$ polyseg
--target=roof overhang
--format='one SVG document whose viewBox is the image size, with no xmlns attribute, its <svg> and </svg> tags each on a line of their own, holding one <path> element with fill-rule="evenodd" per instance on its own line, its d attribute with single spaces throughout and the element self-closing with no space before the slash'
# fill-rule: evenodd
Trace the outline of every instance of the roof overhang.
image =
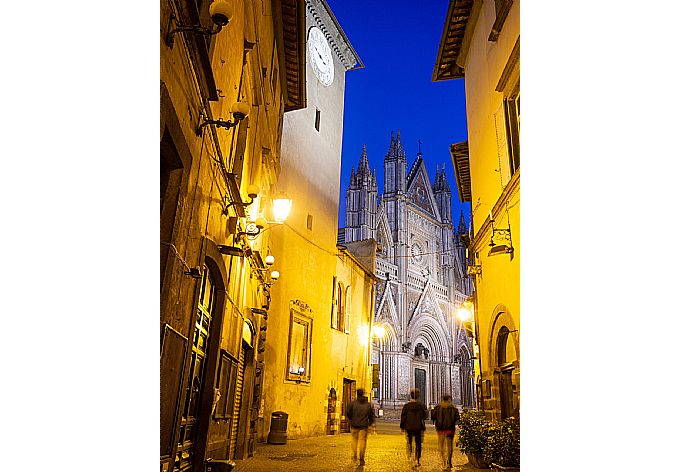
<svg viewBox="0 0 690 472">
<path fill-rule="evenodd" d="M 305 0 L 277 0 L 273 2 L 274 8 L 273 17 L 279 56 L 281 60 L 281 80 L 284 92 L 285 102 L 285 111 L 290 111 L 305 108 L 307 104 L 306 85 L 306 19 Z"/>
<path fill-rule="evenodd" d="M 482 3 L 480 0 L 450 0 L 449 6 L 442 34 L 432 77 L 432 81 L 450 80 L 465 77 L 464 60 L 477 16 Z M 473 8 L 476 2 L 478 8 Z"/>
<path fill-rule="evenodd" d="M 455 176 L 461 202 L 471 202 L 471 181 L 469 155 L 469 146 L 467 141 L 463 142 L 457 143 L 450 145 L 450 150 L 452 158 Z"/>
</svg>

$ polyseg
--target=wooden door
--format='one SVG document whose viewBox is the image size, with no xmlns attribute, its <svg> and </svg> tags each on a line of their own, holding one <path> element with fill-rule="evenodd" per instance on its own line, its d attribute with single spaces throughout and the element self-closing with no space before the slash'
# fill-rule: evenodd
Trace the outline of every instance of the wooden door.
<svg viewBox="0 0 690 472">
<path fill-rule="evenodd" d="M 512 365 L 510 365 L 501 369 L 498 374 L 499 376 L 499 389 L 501 412 L 501 420 L 505 419 L 513 415 L 513 411 L 512 398 L 513 394 L 512 377 L 512 373 L 513 369 Z"/>
<path fill-rule="evenodd" d="M 204 379 L 208 345 L 210 340 L 211 314 L 215 299 L 215 288 L 208 270 L 204 265 L 202 277 L 202 282 L 196 314 L 190 357 L 190 368 L 180 425 L 177 451 L 175 460 L 174 471 L 184 472 L 192 469 L 193 457 L 198 434 L 197 420 L 200 412 L 202 387 Z"/>
<path fill-rule="evenodd" d="M 415 368 L 415 388 L 419 390 L 420 394 L 418 400 L 422 404 L 426 406 L 426 371 L 423 369 Z"/>
<path fill-rule="evenodd" d="M 341 405 L 341 423 L 340 432 L 350 432 L 350 425 L 349 421 L 346 417 L 347 410 L 350 403 L 356 398 L 355 381 L 347 379 L 343 379 L 343 393 Z"/>
</svg>

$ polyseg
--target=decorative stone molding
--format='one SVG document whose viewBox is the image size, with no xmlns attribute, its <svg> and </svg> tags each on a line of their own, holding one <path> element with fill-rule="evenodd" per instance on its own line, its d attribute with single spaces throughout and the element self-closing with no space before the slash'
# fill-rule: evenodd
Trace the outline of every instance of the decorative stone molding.
<svg viewBox="0 0 690 472">
<path fill-rule="evenodd" d="M 300 311 L 301 313 L 306 315 L 310 317 L 313 317 L 311 308 L 310 308 L 308 304 L 297 299 L 290 301 L 290 308 L 293 309 Z"/>
<path fill-rule="evenodd" d="M 323 33 L 332 49 L 346 70 L 350 70 L 363 67 L 361 59 L 359 58 L 327 4 L 319 0 L 306 0 L 306 8 L 315 23 Z"/>
</svg>

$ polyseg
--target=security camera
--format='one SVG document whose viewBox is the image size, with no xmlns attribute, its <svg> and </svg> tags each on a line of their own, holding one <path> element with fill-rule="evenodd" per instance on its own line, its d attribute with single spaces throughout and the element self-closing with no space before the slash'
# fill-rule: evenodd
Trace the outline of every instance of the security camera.
<svg viewBox="0 0 690 472">
<path fill-rule="evenodd" d="M 250 107 L 248 103 L 244 102 L 234 102 L 231 107 L 231 111 L 233 118 L 237 121 L 241 121 L 249 115 L 250 111 Z"/>
<path fill-rule="evenodd" d="M 248 185 L 247 190 L 247 195 L 251 198 L 253 199 L 257 197 L 260 191 L 259 187 L 256 185 L 251 184 L 253 185 Z"/>
<path fill-rule="evenodd" d="M 232 16 L 232 8 L 230 2 L 226 0 L 215 0 L 210 6 L 209 10 L 212 20 L 214 24 L 221 27 L 225 26 L 229 23 Z"/>
</svg>

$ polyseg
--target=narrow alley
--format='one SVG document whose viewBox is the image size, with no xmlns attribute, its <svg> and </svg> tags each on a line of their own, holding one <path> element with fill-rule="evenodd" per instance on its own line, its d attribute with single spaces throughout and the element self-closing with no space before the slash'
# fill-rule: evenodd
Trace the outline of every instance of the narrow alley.
<svg viewBox="0 0 690 472">
<path fill-rule="evenodd" d="M 333 436 L 323 436 L 291 440 L 285 445 L 275 445 L 263 443 L 257 445 L 254 457 L 238 461 L 234 472 L 302 471 L 327 472 L 346 471 L 387 472 L 410 471 L 428 472 L 444 470 L 438 453 L 437 438 L 433 425 L 428 421 L 422 449 L 421 467 L 413 468 L 406 458 L 405 436 L 400 432 L 397 421 L 377 421 L 376 426 L 376 433 L 369 435 L 364 466 L 355 466 L 351 460 L 350 437 L 349 432 Z M 455 447 L 453 457 L 453 471 L 471 472 L 480 469 L 474 469 L 468 464 L 467 457 Z"/>
</svg>

